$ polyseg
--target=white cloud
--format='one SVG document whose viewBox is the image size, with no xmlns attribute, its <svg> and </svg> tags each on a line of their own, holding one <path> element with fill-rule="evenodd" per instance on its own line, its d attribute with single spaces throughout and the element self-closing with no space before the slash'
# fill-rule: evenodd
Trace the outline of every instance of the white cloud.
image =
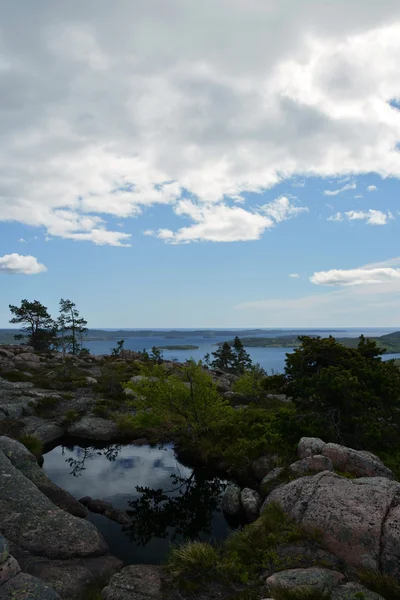
<svg viewBox="0 0 400 600">
<path fill-rule="evenodd" d="M 19 238 L 18 241 L 20 243 L 25 243 L 28 241 L 23 238 Z"/>
<path fill-rule="evenodd" d="M 400 269 L 388 268 L 375 268 L 371 269 L 363 268 L 344 270 L 334 269 L 327 271 L 322 271 L 314 273 L 310 278 L 311 282 L 318 285 L 339 286 L 374 284 L 382 284 L 396 280 L 400 280 Z"/>
<path fill-rule="evenodd" d="M 370 209 L 366 211 L 349 211 L 344 214 L 348 220 L 365 220 L 368 225 L 386 225 L 388 221 L 394 218 L 391 212 L 389 211 L 386 213 L 378 210 Z"/>
<path fill-rule="evenodd" d="M 306 207 L 302 207 L 291 204 L 289 198 L 282 196 L 275 200 L 270 203 L 264 205 L 260 207 L 260 211 L 264 214 L 272 219 L 277 223 L 279 223 L 290 218 L 297 216 L 303 212 L 307 212 L 310 210 Z"/>
<path fill-rule="evenodd" d="M 293 278 L 298 278 L 301 276 L 297 273 L 292 273 L 288 275 L 290 276 L 288 277 Z"/>
<path fill-rule="evenodd" d="M 356 195 L 354 197 L 355 199 L 359 199 L 363 198 L 363 195 L 361 194 Z"/>
<path fill-rule="evenodd" d="M 339 194 L 344 192 L 344 191 L 356 189 L 357 185 L 354 183 L 350 184 L 347 184 L 344 186 L 338 189 L 334 190 L 326 190 L 324 191 L 324 195 L 329 196 L 334 196 L 339 195 Z"/>
<path fill-rule="evenodd" d="M 356 220 L 365 221 L 369 225 L 386 225 L 389 220 L 395 219 L 390 211 L 384 212 L 378 210 L 370 209 L 368 210 L 364 210 L 356 211 L 354 210 L 345 212 L 345 213 L 338 212 L 334 215 L 328 217 L 327 221 L 333 221 L 340 222 L 346 219 L 347 220 L 352 221 Z"/>
<path fill-rule="evenodd" d="M 46 271 L 47 269 L 43 264 L 39 263 L 35 257 L 28 255 L 20 255 L 16 253 L 11 254 L 0 257 L 0 274 L 20 274 L 31 275 L 40 273 Z"/>
<path fill-rule="evenodd" d="M 367 191 L 370 192 L 377 191 L 378 187 L 377 189 L 377 186 L 373 185 L 371 185 L 367 187 Z"/>
<path fill-rule="evenodd" d="M 244 209 L 251 232 L 241 232 L 231 211 L 228 220 L 233 229 L 213 234 L 211 204 L 221 204 L 220 212 L 227 216 L 230 201 L 243 202 L 246 192 L 258 192 L 288 178 L 298 177 L 300 186 L 308 176 L 337 177 L 373 172 L 385 177 L 400 177 L 400 154 L 395 150 L 400 134 L 400 114 L 388 101 L 400 95 L 398 68 L 400 57 L 400 5 L 390 0 L 371 2 L 337 0 L 334 5 L 322 8 L 320 0 L 298 2 L 206 0 L 196 4 L 196 18 L 187 1 L 171 0 L 166 11 L 164 0 L 121 0 L 115 4 L 90 0 L 72 5 L 44 0 L 38 4 L 29 2 L 22 12 L 13 1 L 4 4 L 0 26 L 1 109 L 0 130 L 0 219 L 45 228 L 45 235 L 125 246 L 128 237 L 109 229 L 107 218 L 140 218 L 147 205 L 179 203 L 188 194 L 204 213 L 195 230 L 184 227 L 171 236 L 201 239 L 201 226 L 207 239 L 257 239 L 268 226 L 267 216 Z"/>
</svg>

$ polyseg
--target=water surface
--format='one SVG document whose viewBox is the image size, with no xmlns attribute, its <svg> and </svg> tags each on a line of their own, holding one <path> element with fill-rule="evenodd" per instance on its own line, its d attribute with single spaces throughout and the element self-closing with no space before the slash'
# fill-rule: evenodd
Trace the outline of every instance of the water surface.
<svg viewBox="0 0 400 600">
<path fill-rule="evenodd" d="M 109 546 L 111 554 L 120 558 L 127 564 L 143 563 L 157 564 L 163 561 L 168 554 L 171 544 L 181 542 L 186 539 L 221 540 L 229 534 L 230 527 L 220 509 L 221 494 L 226 484 L 207 470 L 189 468 L 178 461 L 172 447 L 168 446 L 163 448 L 131 445 L 85 446 L 81 445 L 57 446 L 44 455 L 44 470 L 52 481 L 69 492 L 78 499 L 86 496 L 111 502 L 116 508 L 127 511 L 134 524 L 122 526 L 101 515 L 89 512 L 88 519 L 97 526 Z"/>
</svg>

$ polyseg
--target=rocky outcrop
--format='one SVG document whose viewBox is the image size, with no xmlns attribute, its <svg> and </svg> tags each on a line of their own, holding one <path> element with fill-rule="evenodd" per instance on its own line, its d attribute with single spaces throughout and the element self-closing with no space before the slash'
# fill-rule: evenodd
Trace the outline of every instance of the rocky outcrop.
<svg viewBox="0 0 400 600">
<path fill-rule="evenodd" d="M 261 497 L 256 491 L 249 488 L 244 488 L 241 493 L 241 503 L 246 517 L 249 522 L 255 521 L 258 517 L 260 512 L 261 502 Z"/>
<path fill-rule="evenodd" d="M 300 478 L 276 489 L 268 496 L 262 508 L 274 502 L 281 506 L 284 512 L 304 527 L 306 531 L 319 530 L 323 546 L 354 568 L 381 569 L 383 573 L 400 577 L 400 484 L 382 477 L 353 479 L 344 478 L 326 471 L 316 475 Z"/>
<path fill-rule="evenodd" d="M 306 457 L 290 465 L 289 469 L 292 474 L 298 476 L 302 476 L 310 473 L 314 473 L 321 472 L 326 470 L 330 471 L 334 471 L 334 467 L 332 461 L 328 457 L 321 455 L 313 455 L 315 456 Z"/>
<path fill-rule="evenodd" d="M 262 480 L 260 486 L 260 494 L 264 499 L 270 493 L 277 487 L 283 483 L 283 479 L 285 474 L 285 468 L 281 467 L 276 467 L 269 472 Z"/>
<path fill-rule="evenodd" d="M 108 585 L 102 591 L 102 600 L 147 600 L 161 598 L 161 568 L 154 565 L 132 565 L 124 568 L 117 574 L 112 577 Z"/>
<path fill-rule="evenodd" d="M 371 591 L 359 584 L 354 582 L 345 582 L 345 576 L 340 572 L 323 568 L 315 567 L 304 569 L 296 569 L 284 570 L 274 574 L 266 580 L 267 588 L 269 593 L 273 594 L 281 589 L 298 593 L 300 598 L 301 592 L 305 593 L 311 590 L 317 593 L 324 594 L 328 594 L 332 600 L 355 600 L 358 598 L 364 600 L 384 600 L 382 596 Z"/>
<path fill-rule="evenodd" d="M 103 500 L 97 499 L 93 499 L 89 497 L 84 497 L 80 499 L 79 503 L 87 508 L 92 512 L 104 515 L 106 517 L 120 524 L 125 525 L 131 524 L 132 520 L 128 516 L 126 512 L 115 508 L 112 504 Z"/>
<path fill-rule="evenodd" d="M 98 417 L 92 416 L 86 416 L 68 427 L 68 434 L 75 437 L 100 441 L 110 441 L 118 438 L 118 430 L 116 424 L 112 421 Z"/>
<path fill-rule="evenodd" d="M 35 555 L 43 556 L 53 559 L 65 559 L 79 557 L 102 555 L 108 553 L 108 548 L 99 532 L 91 523 L 73 516 L 56 506 L 27 478 L 14 466 L 4 453 L 0 451 L 0 520 L 2 533 L 12 542 L 19 545 L 23 549 Z"/>
<path fill-rule="evenodd" d="M 239 486 L 231 484 L 227 486 L 224 492 L 222 499 L 222 510 L 229 515 L 232 516 L 238 515 L 242 511 L 241 496 L 241 491 Z"/>
<path fill-rule="evenodd" d="M 45 473 L 39 466 L 35 457 L 19 442 L 8 437 L 0 436 L 0 449 L 10 461 L 13 466 L 15 467 L 26 477 L 57 506 L 73 515 L 83 518 L 87 516 L 87 511 L 83 505 L 79 502 L 68 492 L 57 486 L 47 477 Z"/>
<path fill-rule="evenodd" d="M 299 443 L 298 448 L 298 454 L 300 459 L 305 459 L 317 455 L 321 455 L 330 459 L 335 469 L 342 472 L 346 472 L 357 477 L 385 477 L 389 479 L 394 479 L 392 471 L 386 467 L 378 457 L 371 453 L 366 451 L 359 451 L 336 444 L 330 443 L 326 444 L 318 438 L 302 438 Z"/>
</svg>

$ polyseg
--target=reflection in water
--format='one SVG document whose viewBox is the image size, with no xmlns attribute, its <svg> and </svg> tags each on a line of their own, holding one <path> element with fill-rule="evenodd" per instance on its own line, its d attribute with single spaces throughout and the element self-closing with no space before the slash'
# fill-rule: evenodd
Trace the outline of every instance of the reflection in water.
<svg viewBox="0 0 400 600">
<path fill-rule="evenodd" d="M 133 519 L 132 525 L 127 526 L 123 529 L 133 541 L 144 546 L 155 536 L 161 538 L 169 537 L 173 542 L 179 536 L 190 539 L 198 539 L 201 533 L 211 533 L 211 523 L 214 512 L 219 512 L 220 496 L 226 485 L 218 479 L 209 479 L 203 471 L 193 470 L 189 477 L 184 478 L 174 474 L 170 475 L 173 486 L 171 490 L 153 489 L 146 487 L 137 487 L 136 490 L 141 494 L 140 498 L 127 502 L 132 509 L 127 511 L 128 515 Z M 179 494 L 171 497 L 171 494 Z"/>
<path fill-rule="evenodd" d="M 43 468 L 52 481 L 67 490 L 77 498 L 88 496 L 110 502 L 120 510 L 125 510 L 133 520 L 132 525 L 121 526 L 101 515 L 89 513 L 88 519 L 96 525 L 103 535 L 110 548 L 111 553 L 121 558 L 126 564 L 143 563 L 159 563 L 166 557 L 171 542 L 180 542 L 186 539 L 219 540 L 225 538 L 230 529 L 220 509 L 220 497 L 226 484 L 211 473 L 201 469 L 191 469 L 179 463 L 171 446 L 157 447 L 113 444 L 105 447 L 93 445 L 85 447 L 81 442 L 79 446 L 66 445 L 57 447 L 45 454 Z"/>
</svg>

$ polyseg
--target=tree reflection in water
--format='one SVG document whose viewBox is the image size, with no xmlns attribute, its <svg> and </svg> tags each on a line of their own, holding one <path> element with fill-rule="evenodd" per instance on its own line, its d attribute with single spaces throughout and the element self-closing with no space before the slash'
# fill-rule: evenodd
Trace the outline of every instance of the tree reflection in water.
<svg viewBox="0 0 400 600">
<path fill-rule="evenodd" d="M 76 477 L 80 476 L 85 469 L 85 464 L 87 460 L 91 460 L 96 456 L 104 456 L 111 462 L 115 461 L 121 449 L 121 445 L 113 444 L 103 448 L 97 448 L 93 446 L 83 447 L 79 447 L 77 451 L 77 456 L 66 458 L 66 462 L 70 465 L 71 469 L 70 474 Z M 76 446 L 62 446 L 62 455 L 64 456 L 66 451 L 73 452 Z"/>
<path fill-rule="evenodd" d="M 145 545 L 154 537 L 166 539 L 168 535 L 173 542 L 178 536 L 190 539 L 198 539 L 201 533 L 210 534 L 213 514 L 219 512 L 220 496 L 226 484 L 216 478 L 210 479 L 208 474 L 203 471 L 194 469 L 189 477 L 185 478 L 175 474 L 170 475 L 173 487 L 169 490 L 153 489 L 146 487 L 136 487 L 137 492 L 141 494 L 140 498 L 128 502 L 131 508 L 127 513 L 132 519 L 132 524 L 124 527 L 124 531 L 132 541 L 139 545 Z"/>
</svg>

